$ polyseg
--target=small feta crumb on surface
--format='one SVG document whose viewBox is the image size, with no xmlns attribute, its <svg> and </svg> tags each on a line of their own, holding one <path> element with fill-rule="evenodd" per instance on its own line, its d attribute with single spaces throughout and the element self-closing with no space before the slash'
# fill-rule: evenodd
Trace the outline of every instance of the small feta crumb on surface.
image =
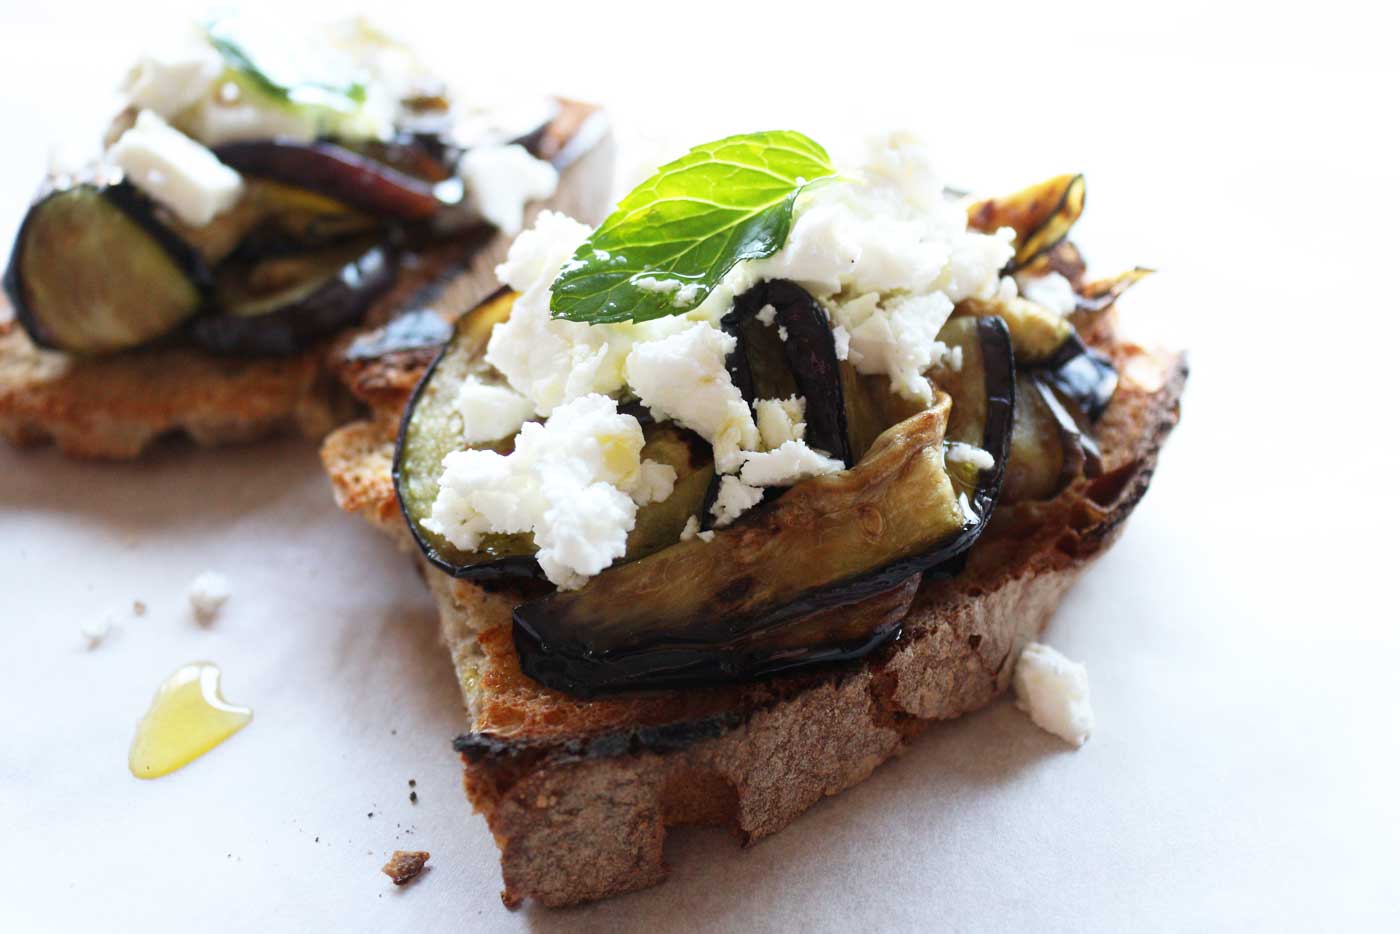
<svg viewBox="0 0 1400 934">
<path fill-rule="evenodd" d="M 1040 643 L 1031 643 L 1025 648 L 1016 665 L 1013 681 L 1017 707 L 1028 714 L 1036 725 L 1076 746 L 1081 746 L 1089 737 L 1094 725 L 1094 718 L 1090 703 L 1087 670 L 1083 664 L 1073 662 L 1051 647 Z"/>
<path fill-rule="evenodd" d="M 703 542 L 709 543 L 713 540 L 716 534 L 714 529 L 702 531 L 697 533 L 697 537 Z"/>
<path fill-rule="evenodd" d="M 940 365 L 954 372 L 961 372 L 963 364 L 963 348 L 960 346 L 954 346 L 945 350 L 940 359 Z"/>
<path fill-rule="evenodd" d="M 1051 272 L 1040 276 L 1016 276 L 1016 282 L 1023 297 L 1058 314 L 1066 315 L 1075 310 L 1078 303 L 1078 298 L 1069 280 L 1060 273 Z"/>
<path fill-rule="evenodd" d="M 950 442 L 945 449 L 945 458 L 949 463 L 958 464 L 969 464 L 980 470 L 992 469 L 995 465 L 995 460 L 991 453 L 977 446 L 960 442 Z"/>
<path fill-rule="evenodd" d="M 850 335 L 844 326 L 838 325 L 833 328 L 833 338 L 835 346 L 835 354 L 837 359 L 843 361 L 848 359 L 850 354 Z M 962 348 L 957 348 L 960 354 Z"/>
<path fill-rule="evenodd" d="M 108 151 L 108 157 L 134 185 L 177 216 L 183 222 L 197 227 L 207 225 L 214 217 L 232 207 L 242 194 L 243 182 L 238 173 L 221 163 L 210 150 L 172 127 L 153 111 L 144 110 L 139 113 L 133 126 L 121 135 Z"/>
<path fill-rule="evenodd" d="M 700 522 L 698 517 L 692 515 L 687 521 L 680 535 L 680 541 L 688 541 L 696 538 L 700 530 Z"/>
<path fill-rule="evenodd" d="M 763 489 L 744 483 L 738 476 L 726 475 L 721 480 L 720 487 L 711 511 L 715 518 L 715 526 L 721 528 L 728 526 L 746 511 L 759 503 L 763 497 Z"/>
<path fill-rule="evenodd" d="M 776 316 L 776 308 L 771 304 L 766 304 L 755 314 L 755 318 L 762 324 L 766 326 L 773 326 Z"/>
<path fill-rule="evenodd" d="M 103 614 L 82 622 L 80 632 L 89 650 L 96 649 L 106 638 L 110 633 L 112 624 L 111 615 Z"/>
<path fill-rule="evenodd" d="M 773 450 L 785 442 L 803 440 L 805 436 L 805 398 L 795 395 L 784 399 L 759 399 L 755 405 L 756 419 L 761 443 L 765 450 Z"/>
<path fill-rule="evenodd" d="M 462 417 L 463 433 L 462 441 L 466 444 L 481 444 L 515 436 L 523 424 L 534 415 L 534 406 L 528 399 L 505 386 L 490 385 L 470 377 L 460 386 L 455 403 L 456 408 Z"/>
<path fill-rule="evenodd" d="M 812 449 L 804 441 L 790 440 L 784 442 L 774 450 L 765 452 L 745 452 L 744 463 L 739 475 L 743 483 L 756 487 L 773 486 L 789 486 L 804 479 L 839 472 L 845 469 L 843 462 Z"/>
<path fill-rule="evenodd" d="M 778 335 L 781 341 L 786 342 L 788 339 L 788 332 L 785 326 L 779 325 L 777 329 Z"/>
<path fill-rule="evenodd" d="M 188 599 L 195 615 L 200 622 L 211 622 L 231 596 L 231 587 L 229 579 L 221 573 L 208 570 L 198 575 L 191 583 L 188 589 Z"/>
<path fill-rule="evenodd" d="M 534 157 L 522 145 L 511 144 L 503 146 L 479 146 L 468 150 L 459 161 L 458 173 L 465 181 L 476 206 L 484 218 L 505 234 L 514 236 L 522 227 L 525 207 L 528 202 L 550 197 L 556 192 L 559 179 L 557 170 L 550 164 Z"/>
</svg>

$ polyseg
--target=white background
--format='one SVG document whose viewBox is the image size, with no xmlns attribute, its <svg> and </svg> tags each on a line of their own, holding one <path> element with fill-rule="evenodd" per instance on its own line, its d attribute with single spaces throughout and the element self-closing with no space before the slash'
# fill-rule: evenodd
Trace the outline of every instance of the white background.
<svg viewBox="0 0 1400 934">
<path fill-rule="evenodd" d="M 718 929 L 1225 930 L 1391 929 L 1400 924 L 1400 645 L 1395 598 L 1397 328 L 1396 31 L 1381 5 L 1079 4 L 750 3 L 497 5 L 386 3 L 378 15 L 486 94 L 521 84 L 611 102 L 637 167 L 723 133 L 790 125 L 836 148 L 870 130 L 901 125 L 927 134 L 950 181 L 996 191 L 1069 169 L 1088 172 L 1090 196 L 1080 238 L 1099 272 L 1142 262 L 1162 271 L 1122 303 L 1128 323 L 1191 347 L 1193 371 L 1183 417 L 1150 493 L 1117 548 L 1087 575 L 1055 618 L 1047 640 L 1089 665 L 1099 728 L 1078 753 L 1037 731 L 1007 703 L 937 729 L 859 788 L 822 804 L 778 837 L 741 852 L 719 831 L 673 834 L 668 885 L 578 912 L 502 909 L 495 846 L 464 800 L 450 738 L 466 724 L 429 603 L 406 558 L 333 506 L 312 445 L 291 441 L 214 453 L 171 444 L 137 467 L 67 464 L 50 449 L 0 456 L 0 931 L 609 930 L 710 925 Z M 0 235 L 8 242 L 53 142 L 97 121 L 123 66 L 163 14 L 144 2 L 72 7 L 0 2 Z M 257 710 L 250 727 L 191 767 L 157 782 L 136 782 L 125 770 L 131 731 L 159 681 L 181 664 L 203 657 L 223 665 L 227 696 Z M 205 567 L 226 571 L 236 594 L 212 629 L 194 624 L 181 593 Z M 432 850 L 431 872 L 400 892 L 376 871 L 396 846 Z M 78 632 L 83 621 L 139 598 L 151 608 L 88 653 Z"/>
</svg>

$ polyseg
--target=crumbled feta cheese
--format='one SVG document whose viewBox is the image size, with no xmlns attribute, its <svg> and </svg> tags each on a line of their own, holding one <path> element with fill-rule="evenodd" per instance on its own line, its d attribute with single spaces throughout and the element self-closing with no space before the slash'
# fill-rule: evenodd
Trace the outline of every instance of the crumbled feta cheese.
<svg viewBox="0 0 1400 934">
<path fill-rule="evenodd" d="M 680 535 L 680 541 L 688 541 L 696 538 L 700 530 L 700 522 L 697 516 L 692 515 L 687 521 Z"/>
<path fill-rule="evenodd" d="M 134 123 L 110 148 L 108 155 L 132 183 L 175 214 L 182 221 L 193 226 L 202 226 L 233 205 L 242 194 L 243 184 L 238 173 L 219 162 L 212 152 L 170 126 L 153 111 L 142 110 Z"/>
<path fill-rule="evenodd" d="M 774 450 L 763 452 L 744 452 L 744 463 L 739 475 L 743 483 L 756 487 L 775 486 L 789 486 L 801 480 L 837 472 L 846 469 L 842 461 L 825 455 L 811 448 L 804 441 L 790 440 L 784 442 Z"/>
<path fill-rule="evenodd" d="M 201 573 L 190 584 L 188 590 L 188 600 L 197 619 L 205 623 L 212 621 L 231 595 L 231 586 L 227 577 L 219 572 L 210 570 Z"/>
<path fill-rule="evenodd" d="M 758 443 L 758 430 L 750 410 L 725 366 L 725 357 L 737 347 L 736 338 L 707 323 L 694 321 L 685 330 L 657 340 L 636 344 L 626 361 L 625 373 L 628 384 L 658 420 L 669 418 L 703 436 L 713 447 L 716 466 L 722 474 L 731 472 L 741 464 L 740 451 L 754 449 Z"/>
<path fill-rule="evenodd" d="M 712 529 L 698 532 L 696 537 L 703 542 L 708 543 L 715 539 L 716 531 Z"/>
<path fill-rule="evenodd" d="M 765 304 L 755 315 L 756 320 L 765 326 L 773 326 L 776 316 L 776 308 L 771 304 Z"/>
<path fill-rule="evenodd" d="M 234 142 L 273 139 L 310 143 L 317 138 L 322 128 L 316 113 L 306 108 L 271 106 L 247 94 L 230 95 L 222 84 L 218 89 L 205 94 L 180 121 L 197 140 L 211 147 Z"/>
<path fill-rule="evenodd" d="M 123 93 L 129 103 L 139 110 L 149 110 L 170 121 L 202 97 L 224 71 L 225 65 L 219 53 L 199 36 L 190 36 L 188 40 L 167 51 L 142 57 L 131 69 L 122 86 Z"/>
<path fill-rule="evenodd" d="M 103 614 L 85 621 L 80 625 L 80 632 L 89 650 L 96 649 L 107 637 L 111 633 L 112 621 L 110 614 Z"/>
<path fill-rule="evenodd" d="M 969 464 L 980 470 L 992 469 L 995 465 L 995 459 L 991 453 L 977 446 L 960 442 L 950 442 L 945 448 L 945 461 L 955 464 Z"/>
<path fill-rule="evenodd" d="M 897 392 L 907 398 L 929 404 L 932 400 L 932 389 L 924 375 L 941 358 L 947 347 L 936 337 L 953 311 L 953 303 L 946 294 L 938 292 L 884 299 L 877 293 L 866 293 L 847 302 L 835 302 L 831 307 L 833 318 L 849 331 L 849 358 L 859 373 L 866 374 L 887 374 Z"/>
<path fill-rule="evenodd" d="M 782 342 L 786 342 L 788 338 L 788 332 L 785 326 L 779 325 L 777 329 L 778 336 Z"/>
<path fill-rule="evenodd" d="M 661 279 L 651 276 L 643 276 L 632 280 L 632 284 L 644 291 L 659 293 L 673 293 L 671 303 L 674 307 L 682 309 L 690 308 L 694 304 L 701 286 L 698 282 L 686 283 L 681 280 L 671 278 Z M 605 253 L 605 251 L 595 251 L 595 253 Z"/>
<path fill-rule="evenodd" d="M 710 508 L 715 520 L 714 526 L 721 528 L 728 526 L 746 511 L 759 503 L 763 497 L 763 490 L 745 483 L 738 477 L 731 474 L 722 477 L 715 501 Z"/>
<path fill-rule="evenodd" d="M 1093 728 L 1094 718 L 1090 705 L 1087 671 L 1084 665 L 1073 662 L 1052 648 L 1041 643 L 1031 643 L 1024 650 L 1015 668 L 1013 682 L 1017 707 L 1028 714 L 1036 725 L 1074 745 L 1081 746 L 1088 738 Z"/>
<path fill-rule="evenodd" d="M 615 399 L 592 393 L 559 407 L 545 423 L 525 423 L 517 437 L 512 454 L 504 455 L 484 449 L 451 452 L 443 460 L 444 471 L 429 526 L 460 548 L 473 550 L 487 533 L 532 533 L 538 550 L 537 558 L 547 577 L 561 589 L 575 589 L 625 554 L 627 533 L 634 527 L 637 505 L 670 496 L 676 476 L 672 467 L 640 459 L 644 435 L 635 417 L 617 412 Z"/>
<path fill-rule="evenodd" d="M 522 425 L 534 415 L 534 406 L 529 400 L 505 386 L 493 385 L 469 378 L 460 387 L 454 404 L 462 419 L 462 440 L 465 445 L 481 444 L 515 436 Z"/>
<path fill-rule="evenodd" d="M 1066 315 L 1075 310 L 1078 303 L 1078 297 L 1070 281 L 1060 273 L 1052 272 L 1039 276 L 1028 276 L 1018 275 L 1015 280 L 1023 297 L 1058 314 Z"/>
<path fill-rule="evenodd" d="M 833 337 L 835 348 L 835 354 L 837 359 L 843 361 L 848 360 L 850 352 L 850 334 L 843 325 L 836 325 L 833 329 Z"/>
<path fill-rule="evenodd" d="M 940 365 L 955 372 L 961 372 L 963 364 L 963 348 L 960 346 L 955 346 L 950 348 L 946 348 L 940 360 Z"/>
<path fill-rule="evenodd" d="M 772 450 L 786 442 L 804 440 L 806 425 L 804 420 L 806 399 L 795 395 L 785 399 L 761 399 L 755 404 L 756 418 L 761 444 L 765 450 Z"/>
<path fill-rule="evenodd" d="M 462 156 L 457 171 L 465 181 L 476 206 L 483 217 L 501 231 L 512 236 L 519 232 L 523 221 L 525 205 L 530 201 L 548 198 L 555 193 L 559 179 L 557 170 L 550 164 L 534 157 L 522 145 L 478 146 L 470 149 Z"/>
</svg>

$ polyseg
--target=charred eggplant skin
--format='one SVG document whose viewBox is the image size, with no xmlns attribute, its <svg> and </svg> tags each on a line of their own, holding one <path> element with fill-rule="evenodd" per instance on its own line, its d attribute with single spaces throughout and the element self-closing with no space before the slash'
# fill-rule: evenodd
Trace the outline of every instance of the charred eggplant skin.
<svg viewBox="0 0 1400 934">
<path fill-rule="evenodd" d="M 523 671 L 547 686 L 583 698 L 625 690 L 658 689 L 752 680 L 800 668 L 861 658 L 895 637 L 921 580 L 939 580 L 959 573 L 968 551 L 981 534 L 1000 494 L 1009 448 L 1015 402 L 1015 369 L 1009 333 L 1000 318 L 986 317 L 976 323 L 985 358 L 986 417 L 983 447 L 993 455 L 995 466 L 981 472 L 968 505 L 973 514 L 931 548 L 807 591 L 775 607 L 761 607 L 745 617 L 703 620 L 685 632 L 667 631 L 665 619 L 653 620 L 645 632 L 593 632 L 569 611 L 587 590 L 553 594 L 521 605 L 514 610 L 514 638 Z M 762 529 L 744 529 L 737 534 L 762 534 Z"/>
<path fill-rule="evenodd" d="M 213 353 L 246 356 L 286 356 L 300 352 L 325 336 L 359 322 L 373 301 L 394 285 L 398 266 L 396 252 L 387 246 L 372 246 L 348 261 L 310 292 L 275 308 L 256 314 L 238 314 L 234 308 L 200 316 L 190 322 L 190 336 L 198 344 Z"/>
<path fill-rule="evenodd" d="M 99 179 L 57 189 L 46 186 L 34 200 L 17 233 L 8 264 L 0 283 L 11 302 L 17 320 L 35 344 L 45 348 L 83 353 L 119 350 L 155 339 L 179 326 L 181 320 L 174 320 L 164 329 L 143 328 L 128 341 L 102 340 L 85 341 L 71 336 L 65 340 L 47 323 L 45 310 L 39 306 L 25 270 L 33 238 L 39 234 L 43 213 L 59 199 L 88 199 L 88 204 L 108 206 L 145 236 L 169 262 L 171 274 L 182 277 L 188 297 L 183 317 L 190 317 L 199 311 L 209 290 L 210 273 L 202 258 L 156 218 L 154 203 L 126 181 L 111 183 Z"/>
<path fill-rule="evenodd" d="M 1112 361 L 1097 351 L 1088 347 L 1077 333 L 1073 333 L 1060 345 L 1049 359 L 1037 364 L 1034 369 L 1038 376 L 1083 410 L 1091 421 L 1097 421 L 1106 409 L 1117 387 L 1118 375 Z"/>
<path fill-rule="evenodd" d="M 783 352 L 799 393 L 806 398 L 806 441 L 812 447 L 840 460 L 849 468 L 854 462 L 849 444 L 842 384 L 832 331 L 825 312 L 806 290 L 788 280 L 770 280 L 753 287 L 737 298 L 734 309 L 721 319 L 721 329 L 736 336 L 739 347 L 725 360 L 731 378 L 751 407 L 756 403 L 753 374 L 749 370 L 744 334 L 739 326 L 770 304 L 775 310 L 774 327 L 784 327 Z"/>
<path fill-rule="evenodd" d="M 339 145 L 327 142 L 301 143 L 275 140 L 232 143 L 217 147 L 214 152 L 222 162 L 243 173 L 309 189 L 376 216 L 405 221 L 424 221 L 433 218 L 443 206 L 429 183 Z"/>
</svg>

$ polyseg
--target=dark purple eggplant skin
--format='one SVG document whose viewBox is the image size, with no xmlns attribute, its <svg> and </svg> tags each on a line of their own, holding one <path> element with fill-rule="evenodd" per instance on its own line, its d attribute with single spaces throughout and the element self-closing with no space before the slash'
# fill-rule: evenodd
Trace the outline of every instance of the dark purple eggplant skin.
<svg viewBox="0 0 1400 934">
<path fill-rule="evenodd" d="M 229 143 L 215 148 L 216 157 L 232 168 L 247 175 L 265 178 L 313 191 L 374 215 L 404 221 L 423 221 L 433 218 L 445 205 L 434 193 L 432 184 L 330 142 L 302 143 L 280 140 Z"/>
<path fill-rule="evenodd" d="M 1078 334 L 1072 334 L 1060 346 L 1051 357 L 1029 369 L 1039 378 L 1054 388 L 1068 401 L 1082 409 L 1091 422 L 1098 420 L 1106 409 L 1117 387 L 1118 375 L 1113 363 L 1104 355 L 1086 345 Z"/>
<path fill-rule="evenodd" d="M 208 292 L 212 279 L 210 271 L 200 255 L 156 218 L 155 203 L 127 181 L 115 183 L 86 183 L 88 187 L 96 188 L 105 198 L 158 243 L 203 294 Z M 16 319 L 35 345 L 49 349 L 63 349 L 55 344 L 28 301 L 21 271 L 21 262 L 28 225 L 36 210 L 48 197 L 65 192 L 68 188 L 54 189 L 46 183 L 34 198 L 17 233 L 6 268 L 0 279 L 0 287 L 9 299 Z"/>
<path fill-rule="evenodd" d="M 374 246 L 342 267 L 338 273 L 309 295 L 263 314 L 244 316 L 228 313 L 214 313 L 195 318 L 189 323 L 189 335 L 194 342 L 215 354 L 247 356 L 288 356 L 302 351 L 319 339 L 359 322 L 373 301 L 393 285 L 397 275 L 398 261 L 396 252 L 385 246 Z"/>
<path fill-rule="evenodd" d="M 788 334 L 782 350 L 799 392 L 806 400 L 807 444 L 841 461 L 848 468 L 854 465 L 848 430 L 845 403 L 834 338 L 826 313 L 807 291 L 789 280 L 770 280 L 755 286 L 736 298 L 734 308 L 721 319 L 721 329 L 737 338 L 736 350 L 726 357 L 726 367 L 735 386 L 752 410 L 757 401 L 742 325 L 768 304 L 775 308 L 774 327 L 783 326 Z M 714 518 L 711 509 L 718 495 L 721 477 L 716 475 L 702 506 L 701 529 L 712 529 Z M 765 500 L 780 494 L 779 489 L 765 491 Z"/>
<path fill-rule="evenodd" d="M 816 644 L 802 650 L 765 651 L 760 641 L 765 633 L 869 600 L 911 600 L 920 582 L 948 579 L 962 571 L 967 554 L 986 526 L 999 497 L 1009 454 L 1015 402 L 1015 367 L 1009 332 L 1000 317 L 978 318 L 978 330 L 984 356 L 987 413 L 982 446 L 994 456 L 995 466 L 981 472 L 969 503 L 974 515 L 961 529 L 931 549 L 813 590 L 786 604 L 750 618 L 725 621 L 723 641 L 682 640 L 659 629 L 651 642 L 621 646 L 593 644 L 589 633 L 552 626 L 551 597 L 524 603 L 513 612 L 513 635 L 523 672 L 546 686 L 582 698 L 623 691 L 679 688 L 754 680 L 798 669 L 860 659 L 898 636 L 904 612 L 873 626 L 866 638 L 849 638 L 837 643 Z"/>
</svg>

